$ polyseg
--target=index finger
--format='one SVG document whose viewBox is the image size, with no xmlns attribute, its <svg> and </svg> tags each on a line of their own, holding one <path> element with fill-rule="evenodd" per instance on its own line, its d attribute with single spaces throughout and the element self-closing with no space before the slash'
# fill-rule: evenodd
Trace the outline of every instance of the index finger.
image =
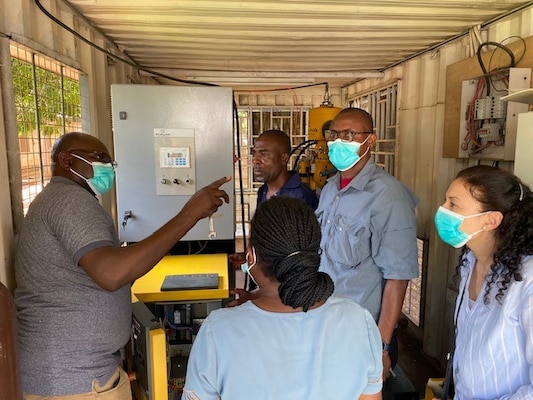
<svg viewBox="0 0 533 400">
<path fill-rule="evenodd" d="M 213 189 L 217 189 L 222 185 L 225 183 L 229 182 L 231 180 L 231 176 L 226 176 L 221 178 L 220 178 L 210 184 L 209 187 Z"/>
<path fill-rule="evenodd" d="M 241 296 L 247 292 L 245 289 L 237 288 L 235 288 L 230 290 L 230 294 L 237 295 Z"/>
</svg>

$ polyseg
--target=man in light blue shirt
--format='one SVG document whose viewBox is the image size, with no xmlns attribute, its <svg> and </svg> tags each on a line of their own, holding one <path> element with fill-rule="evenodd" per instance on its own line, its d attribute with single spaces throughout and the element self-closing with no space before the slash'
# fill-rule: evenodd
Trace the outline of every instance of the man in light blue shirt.
<svg viewBox="0 0 533 400">
<path fill-rule="evenodd" d="M 376 141 L 371 117 L 365 110 L 350 108 L 341 111 L 332 122 L 327 135 L 330 162 L 340 171 L 328 180 L 321 193 L 316 214 L 321 224 L 322 236 L 321 246 L 322 250 L 321 270 L 328 273 L 335 283 L 335 293 L 349 297 L 370 311 L 378 324 L 383 344 L 383 362 L 384 378 L 388 379 L 390 368 L 396 364 L 397 353 L 391 358 L 390 347 L 394 331 L 400 315 L 405 293 L 409 280 L 418 276 L 415 210 L 417 199 L 404 185 L 375 164 L 370 155 L 370 150 Z"/>
</svg>

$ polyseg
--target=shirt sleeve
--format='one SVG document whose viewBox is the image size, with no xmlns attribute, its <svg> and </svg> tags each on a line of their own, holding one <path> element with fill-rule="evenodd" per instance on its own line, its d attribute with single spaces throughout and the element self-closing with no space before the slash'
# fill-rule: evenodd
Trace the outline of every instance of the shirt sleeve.
<svg viewBox="0 0 533 400">
<path fill-rule="evenodd" d="M 528 385 L 521 386 L 516 393 L 507 398 L 517 400 L 533 399 L 533 285 L 529 285 L 524 292 L 524 298 L 520 315 L 522 329 L 526 336 L 525 351 L 527 361 L 529 365 L 529 370 L 530 384 Z M 533 264 L 524 264 L 524 267 L 533 267 Z"/>
<path fill-rule="evenodd" d="M 369 345 L 371 349 L 371 353 L 374 357 L 368 364 L 368 381 L 367 386 L 363 389 L 363 394 L 374 394 L 382 390 L 383 381 L 382 378 L 383 373 L 382 350 L 382 345 L 380 333 L 376 323 L 369 312 L 365 309 L 365 317 L 369 340 Z"/>
<path fill-rule="evenodd" d="M 119 243 L 113 223 L 108 213 L 102 207 L 95 198 L 84 189 L 76 188 L 65 193 L 66 189 L 60 192 L 61 196 L 57 196 L 57 200 L 43 211 L 43 217 L 57 239 L 77 263 L 87 253 L 96 248 L 107 246 L 117 246 Z"/>
<path fill-rule="evenodd" d="M 182 400 L 216 400 L 221 397 L 216 386 L 217 378 L 217 356 L 215 344 L 213 339 L 211 326 L 209 317 L 202 325 L 192 347 L 188 363 L 185 384 L 183 391 Z"/>
<path fill-rule="evenodd" d="M 376 264 L 383 274 L 385 279 L 400 279 L 402 280 L 416 278 L 418 275 L 418 262 L 416 228 L 416 223 L 414 207 L 407 197 L 395 197 L 385 203 L 379 204 L 371 217 L 370 228 L 372 235 L 372 255 Z"/>
</svg>

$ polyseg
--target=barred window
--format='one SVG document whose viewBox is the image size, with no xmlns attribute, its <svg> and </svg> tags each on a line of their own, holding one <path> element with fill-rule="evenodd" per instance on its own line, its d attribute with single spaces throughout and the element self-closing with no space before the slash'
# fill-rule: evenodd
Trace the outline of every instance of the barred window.
<svg viewBox="0 0 533 400">
<path fill-rule="evenodd" d="M 15 44 L 10 46 L 20 152 L 22 185 L 22 194 L 24 213 L 26 213 L 30 203 L 49 181 L 51 177 L 51 148 L 56 139 L 64 133 L 72 131 L 81 131 L 81 108 L 79 72 L 52 59 Z"/>
</svg>

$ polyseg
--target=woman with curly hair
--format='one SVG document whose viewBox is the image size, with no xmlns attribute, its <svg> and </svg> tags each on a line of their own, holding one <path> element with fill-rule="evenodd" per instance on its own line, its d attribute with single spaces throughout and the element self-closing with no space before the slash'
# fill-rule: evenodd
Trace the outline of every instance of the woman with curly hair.
<svg viewBox="0 0 533 400">
<path fill-rule="evenodd" d="M 305 399 L 372 400 L 381 399 L 382 377 L 382 350 L 381 339 L 376 323 L 368 311 L 351 300 L 333 295 L 334 285 L 329 275 L 319 271 L 320 257 L 319 251 L 321 235 L 318 221 L 312 210 L 303 200 L 276 195 L 258 207 L 251 222 L 250 239 L 243 269 L 258 285 L 261 295 L 234 308 L 224 308 L 211 312 L 202 325 L 191 351 L 182 399 L 191 400 Z"/>
<path fill-rule="evenodd" d="M 448 188 L 445 201 L 435 215 L 436 228 L 442 240 L 456 248 L 463 247 L 455 278 L 459 283 L 459 290 L 455 312 L 455 351 L 453 359 L 453 374 L 456 400 L 471 399 L 533 399 L 533 198 L 529 187 L 513 174 L 496 167 L 481 165 L 462 170 Z"/>
</svg>

